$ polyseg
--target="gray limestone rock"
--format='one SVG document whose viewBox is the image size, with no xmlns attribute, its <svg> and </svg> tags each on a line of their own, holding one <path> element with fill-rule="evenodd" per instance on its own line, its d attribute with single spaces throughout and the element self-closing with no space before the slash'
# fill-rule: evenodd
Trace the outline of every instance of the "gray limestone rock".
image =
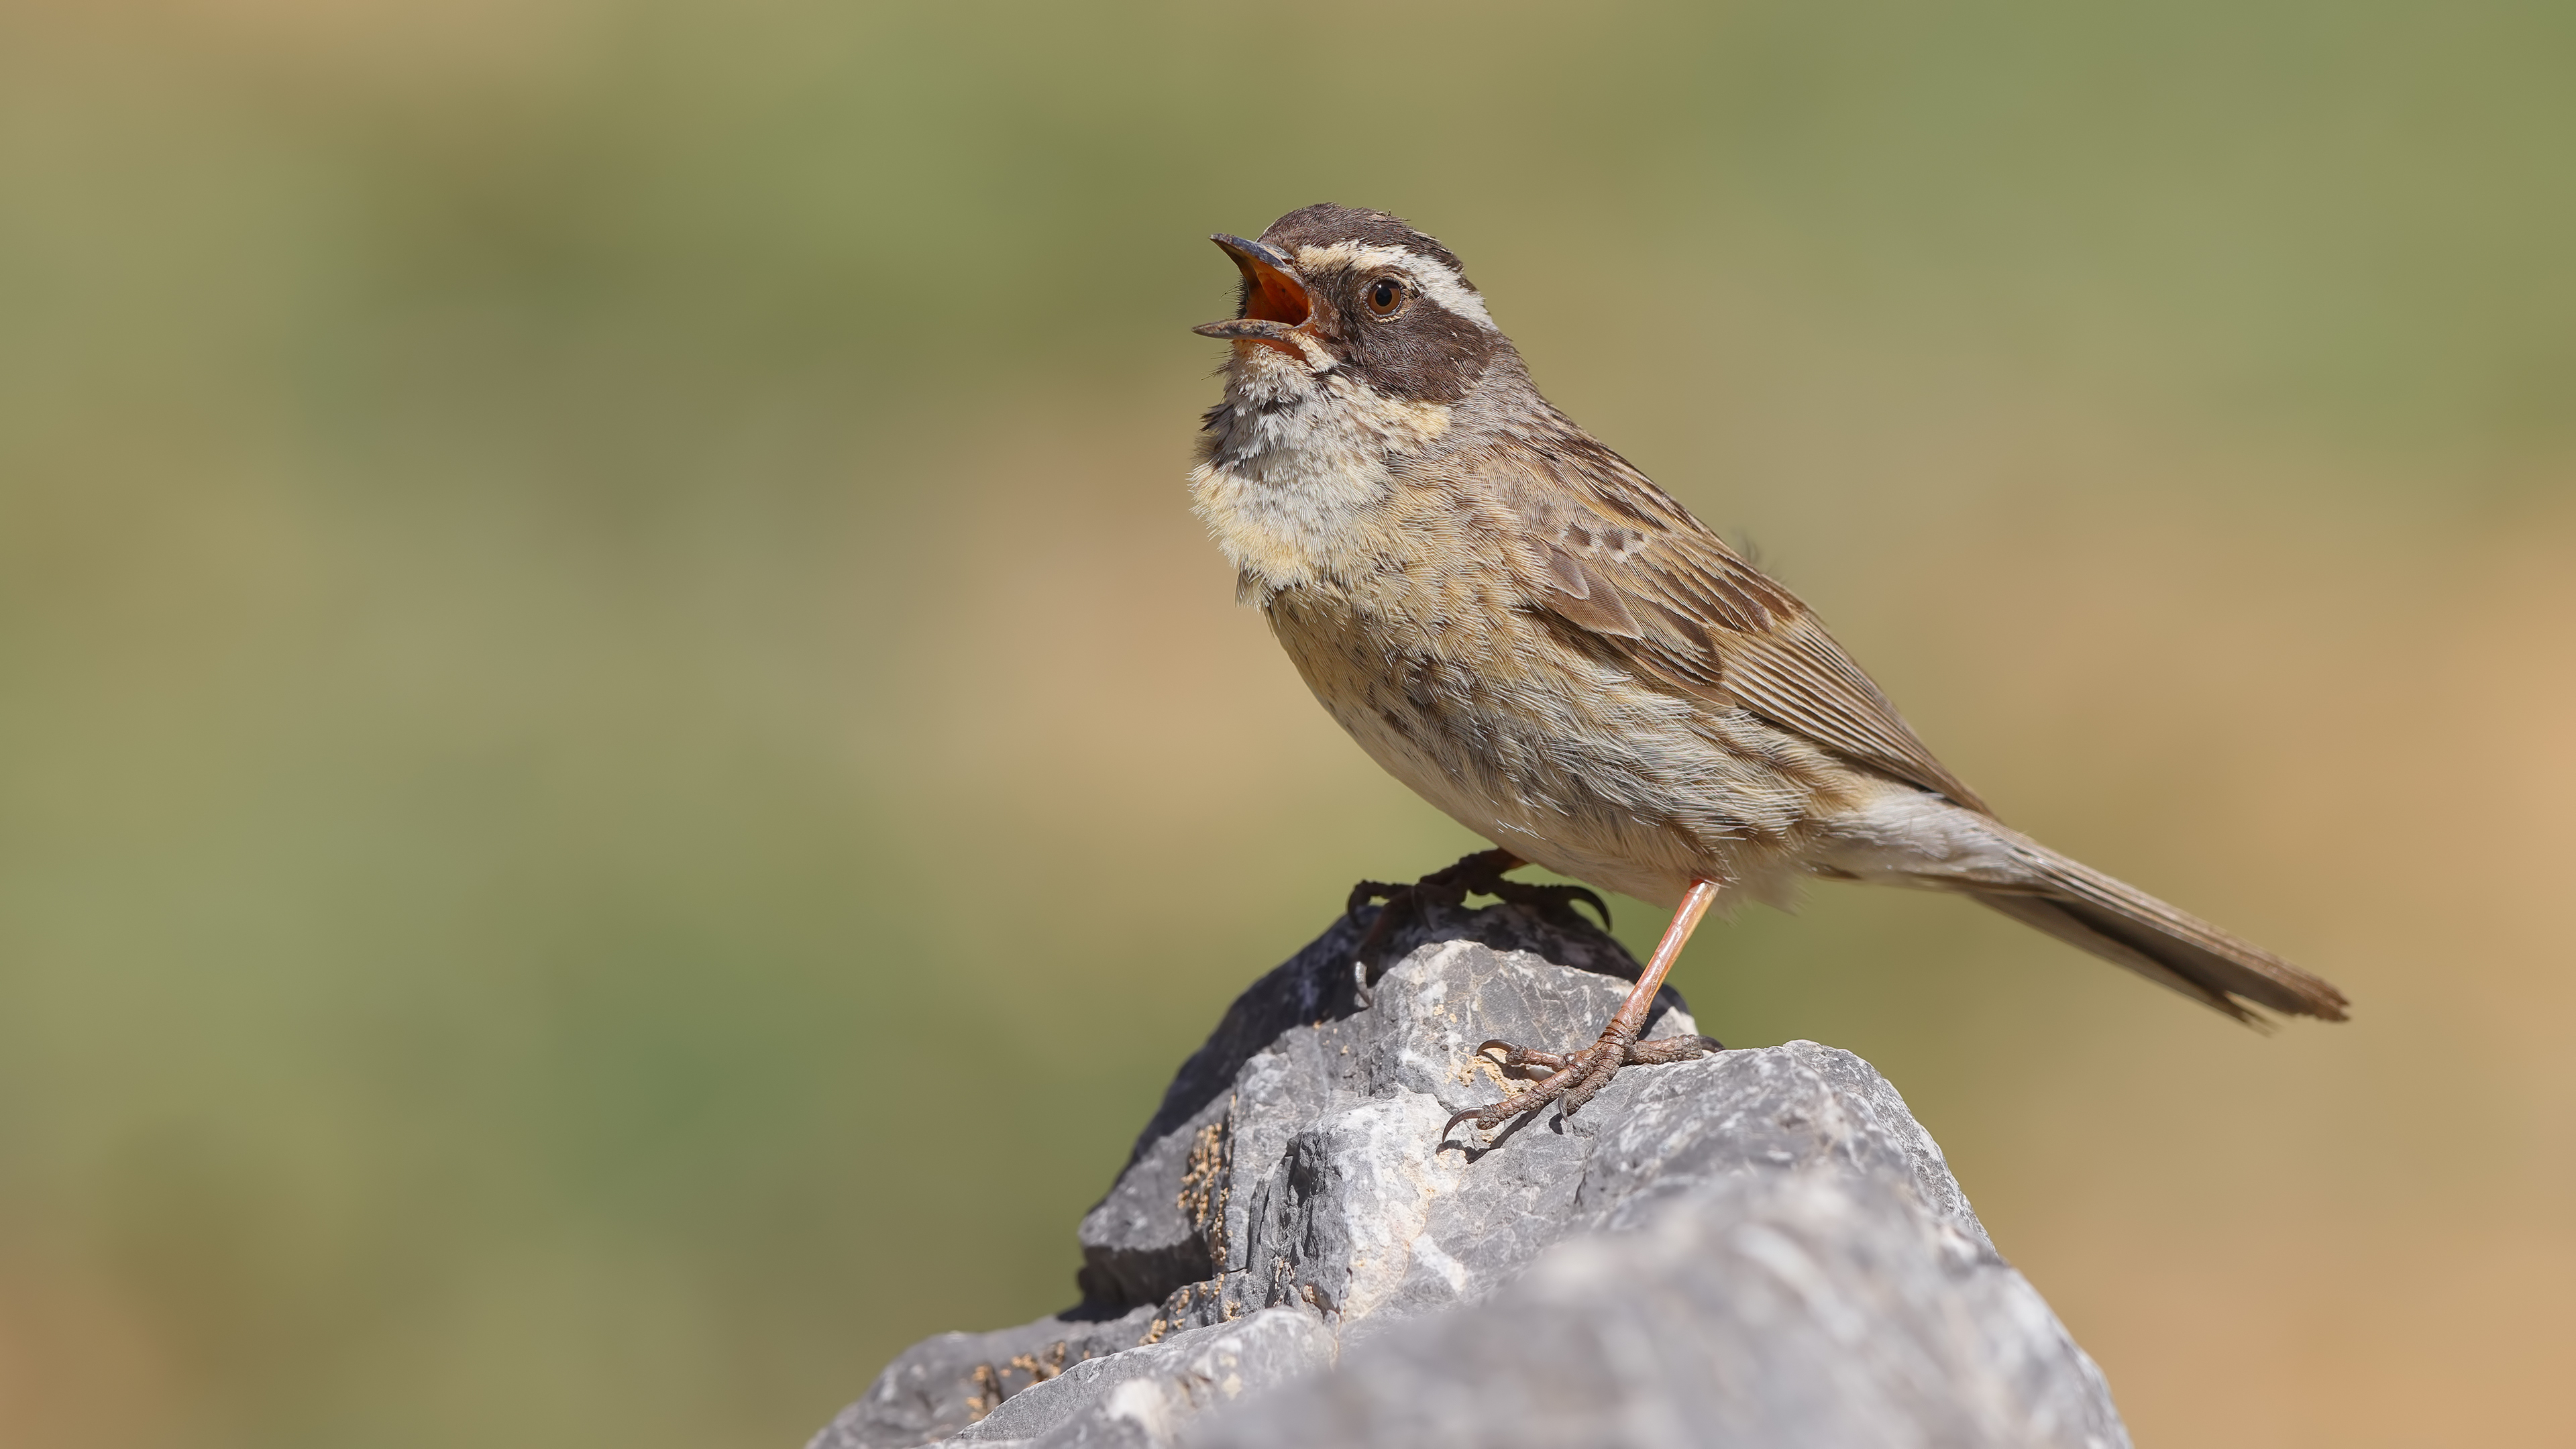
<svg viewBox="0 0 2576 1449">
<path fill-rule="evenodd" d="M 1177 1076 L 1117 1181 L 1081 1224 L 1083 1305 L 1014 1330 L 938 1336 L 910 1349 L 814 1441 L 813 1449 L 884 1449 L 933 1443 L 1030 1446 L 1513 1445 L 2127 1445 L 2103 1380 L 2026 1281 L 1998 1257 L 1931 1140 L 1889 1084 L 1859 1058 L 1806 1041 L 1627 1071 L 1571 1119 L 1550 1109 L 1480 1142 L 1445 1118 L 1508 1087 L 1476 1047 L 1487 1038 L 1572 1046 L 1590 1039 L 1638 970 L 1622 947 L 1571 914 L 1506 904 L 1479 911 L 1431 908 L 1389 944 L 1399 963 L 1368 989 L 1349 964 L 1360 928 L 1346 920 L 1245 992 Z M 1664 993 L 1649 1036 L 1695 1032 L 1677 996 Z"/>
</svg>

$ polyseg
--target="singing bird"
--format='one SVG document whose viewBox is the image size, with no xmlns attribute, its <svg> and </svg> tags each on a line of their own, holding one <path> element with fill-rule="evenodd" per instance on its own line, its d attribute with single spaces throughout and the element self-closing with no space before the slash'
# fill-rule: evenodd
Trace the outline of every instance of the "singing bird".
<svg viewBox="0 0 2576 1449">
<path fill-rule="evenodd" d="M 1685 1059 L 1713 1045 L 1694 1039 L 1639 1041 L 1658 987 L 1704 913 L 1746 898 L 1787 905 L 1804 877 L 1945 890 L 1971 899 L 2247 1022 L 2258 1008 L 2341 1021 L 2347 999 L 2324 979 L 2012 830 L 1933 755 L 1801 601 L 1739 556 L 1668 494 L 1546 401 L 1451 250 L 1392 214 L 1321 203 L 1283 215 L 1256 240 L 1214 235 L 1242 274 L 1238 316 L 1194 329 L 1230 343 L 1223 401 L 1206 413 L 1193 503 L 1315 697 L 1383 768 L 1496 848 L 1427 880 L 1489 887 L 1526 862 L 1675 911 L 1643 974 L 1595 1042 L 1563 1053 L 1498 1042 L 1505 1067 L 1540 1077 L 1455 1117 L 1485 1130 L 1554 1101 L 1574 1112 L 1624 1065 Z"/>
</svg>

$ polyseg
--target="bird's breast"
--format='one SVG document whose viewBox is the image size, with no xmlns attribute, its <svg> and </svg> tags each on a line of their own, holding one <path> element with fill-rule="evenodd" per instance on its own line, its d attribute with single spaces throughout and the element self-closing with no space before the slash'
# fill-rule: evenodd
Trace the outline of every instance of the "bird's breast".
<svg viewBox="0 0 2576 1449">
<path fill-rule="evenodd" d="M 1383 569 L 1407 552 L 1411 543 L 1398 517 L 1403 500 L 1394 465 L 1431 445 L 1448 428 L 1448 407 L 1383 398 L 1330 376 L 1312 380 L 1303 394 L 1231 387 L 1229 401 L 1213 415 L 1204 460 L 1191 476 L 1194 506 L 1227 556 L 1259 592 L 1323 581 L 1348 581 Z"/>
</svg>

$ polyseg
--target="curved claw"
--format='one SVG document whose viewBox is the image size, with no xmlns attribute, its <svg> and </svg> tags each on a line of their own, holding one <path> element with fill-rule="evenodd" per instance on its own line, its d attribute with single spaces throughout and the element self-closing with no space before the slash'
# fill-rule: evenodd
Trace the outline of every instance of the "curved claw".
<svg viewBox="0 0 2576 1449">
<path fill-rule="evenodd" d="M 1496 1047 L 1503 1047 L 1505 1054 L 1498 1066 L 1505 1072 L 1533 1067 L 1542 1068 L 1551 1072 L 1563 1069 L 1571 1059 L 1562 1055 L 1519 1046 L 1500 1039 L 1490 1039 L 1479 1046 L 1474 1054 L 1481 1055 Z"/>
<path fill-rule="evenodd" d="M 1480 1116 L 1484 1108 L 1468 1108 L 1452 1114 L 1445 1123 L 1441 1136 L 1445 1139 L 1460 1122 Z M 1480 1122 L 1478 1130 L 1491 1130 Z"/>
<path fill-rule="evenodd" d="M 1442 1134 L 1444 1138 L 1462 1121 L 1473 1120 L 1478 1131 L 1489 1131 L 1509 1119 L 1544 1107 L 1548 1099 L 1541 1096 L 1534 1090 L 1514 1093 L 1497 1102 L 1464 1109 L 1452 1114 L 1445 1123 Z"/>
</svg>

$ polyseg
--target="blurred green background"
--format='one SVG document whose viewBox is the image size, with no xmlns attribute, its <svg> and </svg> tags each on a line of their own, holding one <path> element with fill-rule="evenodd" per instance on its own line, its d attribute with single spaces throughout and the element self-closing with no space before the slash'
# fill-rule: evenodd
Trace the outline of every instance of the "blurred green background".
<svg viewBox="0 0 2576 1449">
<path fill-rule="evenodd" d="M 794 1445 L 920 1335 L 1022 1321 L 1069 1301 L 1074 1224 L 1225 1000 L 1328 922 L 1350 880 L 1426 871 L 1471 842 L 1367 763 L 1308 699 L 1187 513 L 1183 479 L 1233 273 L 1204 240 L 1322 198 L 1399 210 L 1460 250 L 1553 397 L 1803 591 L 1951 762 L 2017 824 L 2321 969 L 2356 998 L 2356 1022 L 2262 1038 L 1959 902 L 1843 890 L 1700 935 L 1678 981 L 1732 1044 L 1816 1037 L 1878 1061 L 1942 1140 L 1991 1229 L 2100 1360 L 2145 1445 L 2551 1445 L 2576 1439 L 2576 1061 L 2567 913 L 2576 751 L 2576 9 L 2553 3 L 895 6 L 796 0 L 7 0 L 0 4 L 0 1442 L 55 1446 Z"/>
</svg>

